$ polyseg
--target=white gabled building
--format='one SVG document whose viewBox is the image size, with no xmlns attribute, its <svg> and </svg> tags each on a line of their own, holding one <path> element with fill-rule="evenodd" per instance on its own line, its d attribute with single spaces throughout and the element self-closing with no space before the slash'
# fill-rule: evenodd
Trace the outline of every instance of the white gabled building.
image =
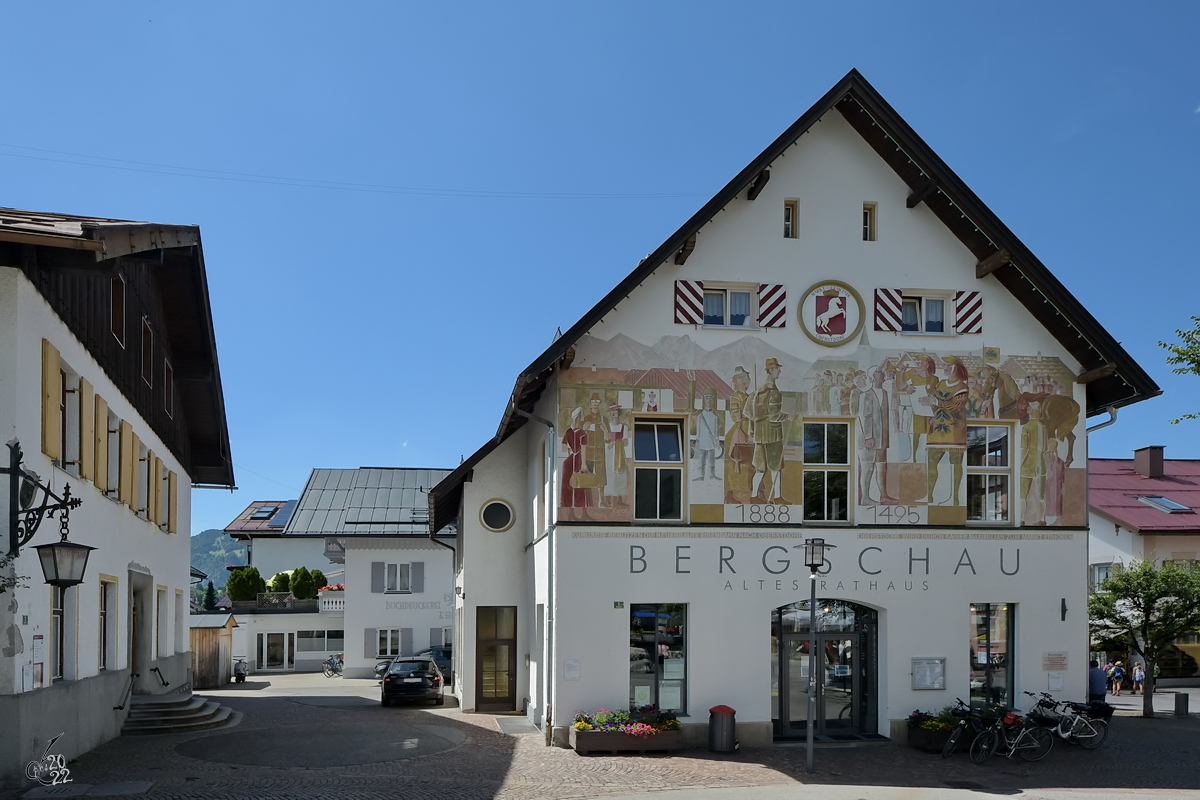
<svg viewBox="0 0 1200 800">
<path fill-rule="evenodd" d="M 276 573 L 302 566 L 319 568 L 335 583 L 345 583 L 345 592 L 327 592 L 309 606 L 302 601 L 279 603 L 246 601 L 233 606 L 243 636 L 235 636 L 234 655 L 244 654 L 254 671 L 316 671 L 331 653 L 344 652 L 346 677 L 370 677 L 377 661 L 451 643 L 453 626 L 453 530 L 432 541 L 427 535 L 427 491 L 450 472 L 444 469 L 364 468 L 354 469 L 314 469 L 299 499 L 286 504 L 256 500 L 225 529 L 250 545 L 250 561 L 268 582 Z M 275 514 L 288 515 L 272 526 Z M 263 509 L 279 507 L 270 516 Z"/>
<path fill-rule="evenodd" d="M 26 468 L 61 495 L 67 484 L 83 504 L 70 513 L 70 541 L 93 547 L 82 584 L 61 590 L 45 584 L 34 547 L 54 541 L 59 533 L 59 519 L 46 519 L 8 573 L 23 576 L 28 585 L 0 596 L 0 782 L 24 780 L 25 763 L 42 756 L 48 742 L 61 733 L 53 751 L 70 759 L 117 735 L 129 710 L 129 696 L 186 691 L 189 684 L 190 489 L 195 485 L 233 487 L 234 479 L 199 228 L 0 209 L 0 441 L 19 440 Z M 11 549 L 9 482 L 3 478 L 0 552 Z M 0 448 L 7 468 L 9 450 Z"/>
<path fill-rule="evenodd" d="M 523 710 L 558 743 L 577 710 L 650 704 L 680 712 L 689 736 L 702 740 L 710 706 L 735 707 L 740 741 L 750 744 L 805 736 L 809 651 L 817 652 L 817 735 L 836 739 L 900 735 L 913 708 L 938 709 L 959 697 L 1019 704 L 1021 690 L 1047 690 L 1067 699 L 1084 697 L 1087 665 L 1087 418 L 1159 393 L 1145 372 L 856 71 L 852 71 L 520 374 L 496 435 L 432 491 L 430 533 L 458 524 L 456 655 L 461 679 L 454 688 L 465 710 Z M 809 610 L 809 575 L 798 548 L 812 536 L 837 546 L 817 581 L 818 605 Z"/>
</svg>

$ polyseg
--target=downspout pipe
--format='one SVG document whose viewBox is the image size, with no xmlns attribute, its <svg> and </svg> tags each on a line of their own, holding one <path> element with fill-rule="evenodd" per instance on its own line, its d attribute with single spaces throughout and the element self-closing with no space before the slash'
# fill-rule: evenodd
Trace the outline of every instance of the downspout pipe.
<svg viewBox="0 0 1200 800">
<path fill-rule="evenodd" d="M 547 528 L 535 538 L 534 543 L 542 538 L 548 538 L 547 593 L 544 645 L 542 668 L 544 686 L 543 709 L 543 724 L 546 747 L 553 744 L 553 722 L 552 709 L 553 690 L 556 673 L 553 660 L 554 652 L 554 588 L 555 542 L 553 534 L 556 527 L 556 505 L 554 501 L 557 496 L 555 489 L 557 475 L 555 470 L 557 437 L 556 427 L 552 421 L 514 407 L 514 413 L 526 419 L 546 426 L 549 430 L 545 474 L 548 484 L 542 489 L 548 492 L 547 504 Z"/>
<path fill-rule="evenodd" d="M 1090 433 L 1115 424 L 1117 420 L 1118 408 L 1114 406 L 1109 406 L 1106 410 L 1110 415 L 1109 419 L 1090 427 L 1086 428 L 1086 432 L 1090 434 Z"/>
</svg>

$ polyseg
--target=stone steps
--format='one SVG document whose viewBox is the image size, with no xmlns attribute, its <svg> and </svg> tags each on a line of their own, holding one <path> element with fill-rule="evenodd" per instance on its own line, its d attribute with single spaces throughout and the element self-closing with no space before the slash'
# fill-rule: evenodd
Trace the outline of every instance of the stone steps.
<svg viewBox="0 0 1200 800">
<path fill-rule="evenodd" d="M 211 700 L 188 693 L 173 695 L 137 696 L 131 699 L 130 713 L 122 729 L 122 735 L 149 735 L 193 732 L 234 726 L 241 722 L 242 714 Z"/>
</svg>

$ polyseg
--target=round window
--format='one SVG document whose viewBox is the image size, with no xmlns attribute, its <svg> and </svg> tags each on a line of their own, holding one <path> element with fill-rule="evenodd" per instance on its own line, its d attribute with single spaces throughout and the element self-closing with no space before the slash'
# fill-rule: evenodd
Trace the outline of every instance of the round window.
<svg viewBox="0 0 1200 800">
<path fill-rule="evenodd" d="M 507 502 L 498 499 L 489 501 L 484 505 L 481 511 L 481 520 L 483 525 L 490 530 L 496 532 L 502 532 L 508 530 L 514 522 L 514 514 L 512 508 Z"/>
</svg>

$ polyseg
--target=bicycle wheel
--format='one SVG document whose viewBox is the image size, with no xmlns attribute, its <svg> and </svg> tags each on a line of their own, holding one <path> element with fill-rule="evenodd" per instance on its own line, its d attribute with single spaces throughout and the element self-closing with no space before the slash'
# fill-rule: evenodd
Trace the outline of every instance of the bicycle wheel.
<svg viewBox="0 0 1200 800">
<path fill-rule="evenodd" d="M 972 761 L 977 764 L 981 764 L 994 754 L 999 744 L 999 736 L 995 729 L 989 728 L 981 732 L 972 743 L 970 749 L 969 754 Z"/>
<path fill-rule="evenodd" d="M 965 727 L 961 724 L 953 730 L 944 746 L 942 750 L 942 758 L 948 758 L 955 751 L 958 741 Z"/>
<path fill-rule="evenodd" d="M 324 675 L 328 678 L 334 676 L 335 672 L 333 668 L 327 664 L 323 665 L 323 671 Z"/>
<path fill-rule="evenodd" d="M 1109 727 L 1105 720 L 1083 718 L 1072 738 L 1078 743 L 1081 748 L 1089 750 L 1099 747 L 1107 738 Z"/>
<path fill-rule="evenodd" d="M 1075 723 L 1076 716 L 1072 715 L 1068 716 L 1064 716 L 1059 722 L 1057 728 L 1057 732 L 1060 737 L 1069 740 L 1073 728 Z"/>
<path fill-rule="evenodd" d="M 1028 761 L 1037 761 L 1045 757 L 1053 747 L 1054 737 L 1048 729 L 1037 727 L 1027 727 L 1018 738 L 1016 749 L 1022 759 Z"/>
</svg>

